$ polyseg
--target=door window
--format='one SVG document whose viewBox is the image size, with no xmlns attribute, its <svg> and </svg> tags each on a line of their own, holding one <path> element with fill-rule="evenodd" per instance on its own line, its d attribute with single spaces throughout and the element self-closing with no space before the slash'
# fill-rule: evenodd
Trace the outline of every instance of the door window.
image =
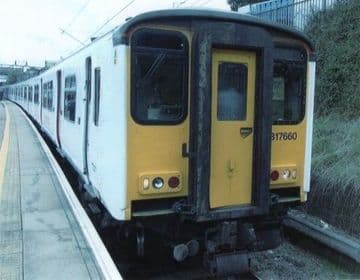
<svg viewBox="0 0 360 280">
<path fill-rule="evenodd" d="M 101 79 L 101 69 L 99 68 L 95 68 L 95 87 L 94 106 L 94 123 L 97 127 L 98 126 L 99 118 L 100 100 Z"/>
<path fill-rule="evenodd" d="M 223 121 L 231 121 L 246 120 L 247 96 L 247 88 L 248 70 L 245 64 L 224 62 L 219 65 L 218 80 L 219 78 L 218 87 L 218 101 L 217 116 L 218 120 Z"/>
<path fill-rule="evenodd" d="M 75 121 L 76 109 L 76 79 L 75 75 L 70 75 L 72 76 L 68 76 L 65 78 L 64 99 L 64 118 L 68 120 L 73 122 Z"/>
</svg>

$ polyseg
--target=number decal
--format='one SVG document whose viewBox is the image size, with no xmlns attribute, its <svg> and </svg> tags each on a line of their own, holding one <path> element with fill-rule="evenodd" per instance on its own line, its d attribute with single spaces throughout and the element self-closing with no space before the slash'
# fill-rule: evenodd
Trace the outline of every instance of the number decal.
<svg viewBox="0 0 360 280">
<path fill-rule="evenodd" d="M 293 141 L 297 140 L 297 132 L 278 132 L 276 133 L 272 132 L 272 141 Z"/>
</svg>

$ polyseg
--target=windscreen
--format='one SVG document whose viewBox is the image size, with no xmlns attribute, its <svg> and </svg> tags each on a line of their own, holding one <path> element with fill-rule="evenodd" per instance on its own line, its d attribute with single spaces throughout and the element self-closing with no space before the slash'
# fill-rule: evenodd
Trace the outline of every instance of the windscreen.
<svg viewBox="0 0 360 280">
<path fill-rule="evenodd" d="M 135 121 L 142 124 L 177 124 L 186 118 L 187 110 L 188 66 L 188 51 L 186 39 L 181 33 L 177 32 L 144 29 L 137 32 L 133 35 L 132 42 L 132 92 L 131 96 L 132 110 L 132 115 Z"/>
</svg>

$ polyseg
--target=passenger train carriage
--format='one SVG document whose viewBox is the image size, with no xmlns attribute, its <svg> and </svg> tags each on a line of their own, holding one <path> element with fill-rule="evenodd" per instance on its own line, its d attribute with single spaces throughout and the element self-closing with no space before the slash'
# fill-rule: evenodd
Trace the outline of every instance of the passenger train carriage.
<svg viewBox="0 0 360 280">
<path fill-rule="evenodd" d="M 102 204 L 106 210 L 122 227 L 147 228 L 164 236 L 173 246 L 175 259 L 180 261 L 198 252 L 200 247 L 205 253 L 205 261 L 213 273 L 223 274 L 247 269 L 246 251 L 269 249 L 279 244 L 279 220 L 272 210 L 279 205 L 306 200 L 309 191 L 315 68 L 314 49 L 307 37 L 296 31 L 237 13 L 208 10 L 188 10 L 184 9 L 149 12 L 130 19 L 123 25 L 106 34 L 38 76 L 3 89 L 7 97 L 20 105 L 41 127 L 82 178 L 86 190 Z M 138 250 L 141 255 L 144 238 L 142 230 L 135 230 L 138 235 Z"/>
</svg>

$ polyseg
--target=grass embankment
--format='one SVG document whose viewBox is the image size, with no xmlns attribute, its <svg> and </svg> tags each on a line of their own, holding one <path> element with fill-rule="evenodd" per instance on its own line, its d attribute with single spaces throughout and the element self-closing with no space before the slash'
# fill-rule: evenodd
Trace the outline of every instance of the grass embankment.
<svg viewBox="0 0 360 280">
<path fill-rule="evenodd" d="M 332 9 L 315 14 L 310 21 L 306 31 L 315 44 L 318 56 L 317 65 L 317 80 L 315 102 L 315 112 L 312 167 L 312 188 L 307 205 L 307 210 L 312 214 L 319 216 L 333 225 L 338 226 L 352 234 L 360 237 L 360 102 L 360 0 L 346 0 L 334 5 Z"/>
<path fill-rule="evenodd" d="M 360 235 L 360 162 L 360 118 L 349 121 L 350 120 L 344 120 L 341 116 L 336 115 L 332 116 L 318 118 L 315 122 L 312 167 L 312 187 L 307 206 L 308 211 L 313 214 L 319 216 L 328 222 L 345 230 L 351 234 L 358 236 Z"/>
</svg>

